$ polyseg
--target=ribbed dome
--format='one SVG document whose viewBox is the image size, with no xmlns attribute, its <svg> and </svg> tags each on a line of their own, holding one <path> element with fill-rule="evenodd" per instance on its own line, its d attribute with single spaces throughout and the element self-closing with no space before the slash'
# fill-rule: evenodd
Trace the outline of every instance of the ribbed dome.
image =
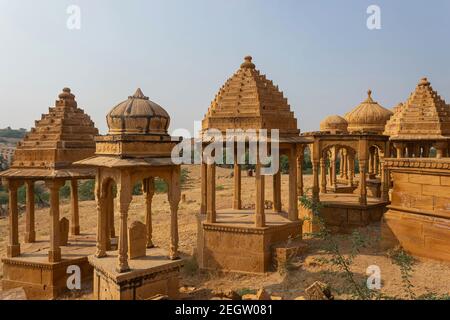
<svg viewBox="0 0 450 320">
<path fill-rule="evenodd" d="M 351 111 L 344 116 L 348 123 L 348 131 L 353 132 L 357 131 L 368 132 L 383 133 L 385 124 L 393 114 L 391 111 L 383 107 L 373 100 L 371 96 L 371 90 L 369 90 L 367 99 Z"/>
<path fill-rule="evenodd" d="M 333 115 L 326 117 L 320 124 L 320 131 L 330 131 L 331 133 L 346 132 L 347 132 L 348 124 L 346 120 L 342 117 L 338 115 Z"/>
<path fill-rule="evenodd" d="M 128 99 L 120 103 L 109 112 L 107 116 L 107 122 L 109 130 L 109 134 L 167 134 L 167 130 L 170 122 L 170 118 L 167 112 L 159 105 L 149 100 L 149 98 L 144 95 L 140 88 L 138 88 L 134 95 L 128 97 Z"/>
</svg>

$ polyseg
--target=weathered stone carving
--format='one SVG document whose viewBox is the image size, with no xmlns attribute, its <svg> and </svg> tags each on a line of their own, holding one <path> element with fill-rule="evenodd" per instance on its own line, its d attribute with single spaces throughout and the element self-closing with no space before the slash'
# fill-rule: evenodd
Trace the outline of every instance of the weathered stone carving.
<svg viewBox="0 0 450 320">
<path fill-rule="evenodd" d="M 145 256 L 146 254 L 146 250 L 147 236 L 146 227 L 143 223 L 138 221 L 134 221 L 129 228 L 129 237 L 128 254 L 130 259 L 133 259 Z"/>
<path fill-rule="evenodd" d="M 65 246 L 68 244 L 69 232 L 69 221 L 67 218 L 63 217 L 60 221 L 59 227 L 60 229 L 60 244 L 61 246 Z"/>
</svg>

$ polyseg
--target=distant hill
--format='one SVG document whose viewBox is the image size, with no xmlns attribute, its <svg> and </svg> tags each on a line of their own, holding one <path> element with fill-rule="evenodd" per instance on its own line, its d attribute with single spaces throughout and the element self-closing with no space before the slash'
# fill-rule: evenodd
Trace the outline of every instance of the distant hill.
<svg viewBox="0 0 450 320">
<path fill-rule="evenodd" d="M 17 129 L 13 129 L 10 127 L 8 127 L 4 129 L 0 129 L 0 139 L 2 138 L 6 138 L 21 139 L 24 137 L 27 132 L 27 130 L 23 128 Z"/>
</svg>

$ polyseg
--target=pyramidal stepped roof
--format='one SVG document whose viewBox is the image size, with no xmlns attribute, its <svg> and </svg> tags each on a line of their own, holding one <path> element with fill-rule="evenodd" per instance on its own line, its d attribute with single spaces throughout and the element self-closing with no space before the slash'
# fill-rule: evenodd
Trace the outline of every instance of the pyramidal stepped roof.
<svg viewBox="0 0 450 320">
<path fill-rule="evenodd" d="M 221 88 L 215 97 L 202 123 L 203 130 L 214 128 L 224 132 L 228 129 L 241 129 L 245 130 L 250 129 L 279 129 L 280 136 L 293 135 L 298 135 L 300 132 L 297 126 L 297 120 L 291 110 L 287 100 L 283 94 L 273 82 L 269 80 L 256 69 L 251 56 L 246 56 L 239 69 L 231 76 Z"/>
<path fill-rule="evenodd" d="M 432 87 L 427 78 L 422 78 L 415 90 L 410 96 L 406 102 L 397 106 L 393 115 L 386 125 L 384 134 L 389 135 L 391 139 L 404 140 L 424 140 L 443 139 L 450 138 L 450 108 Z"/>
<path fill-rule="evenodd" d="M 95 151 L 94 137 L 98 132 L 89 116 L 85 114 L 83 110 L 78 108 L 74 96 L 69 88 L 64 88 L 54 106 L 49 108 L 49 113 L 43 114 L 40 120 L 35 121 L 35 125 L 22 141 L 18 143 L 11 168 L 61 169 L 69 168 L 73 162 L 93 155 Z"/>
</svg>

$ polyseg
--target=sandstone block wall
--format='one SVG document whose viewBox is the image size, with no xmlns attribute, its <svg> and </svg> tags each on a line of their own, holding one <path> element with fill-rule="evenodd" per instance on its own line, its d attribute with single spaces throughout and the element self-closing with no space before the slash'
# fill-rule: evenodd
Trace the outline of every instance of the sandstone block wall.
<svg viewBox="0 0 450 320">
<path fill-rule="evenodd" d="M 386 163 L 391 172 L 393 181 L 392 202 L 382 220 L 382 247 L 387 248 L 399 244 L 406 250 L 415 255 L 440 260 L 450 261 L 450 159 L 388 159 Z"/>
</svg>

